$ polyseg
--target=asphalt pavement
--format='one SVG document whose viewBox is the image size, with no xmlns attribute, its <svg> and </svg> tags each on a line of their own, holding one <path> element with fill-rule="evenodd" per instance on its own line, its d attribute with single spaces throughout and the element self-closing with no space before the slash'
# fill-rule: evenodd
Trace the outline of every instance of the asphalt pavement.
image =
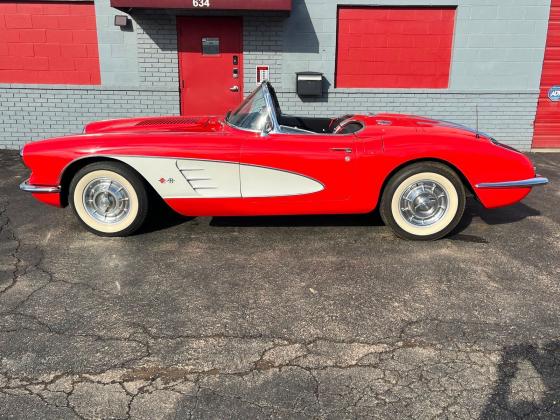
<svg viewBox="0 0 560 420">
<path fill-rule="evenodd" d="M 0 418 L 329 418 L 548 418 L 560 416 L 560 154 L 529 155 L 552 184 L 535 190 L 524 202 L 505 209 L 487 210 L 471 200 L 460 229 L 450 238 L 431 243 L 409 242 L 395 238 L 375 214 L 362 216 L 231 218 L 180 218 L 160 209 L 142 234 L 127 238 L 99 238 L 81 228 L 69 209 L 49 208 L 17 188 L 28 173 L 14 151 L 0 151 Z"/>
</svg>

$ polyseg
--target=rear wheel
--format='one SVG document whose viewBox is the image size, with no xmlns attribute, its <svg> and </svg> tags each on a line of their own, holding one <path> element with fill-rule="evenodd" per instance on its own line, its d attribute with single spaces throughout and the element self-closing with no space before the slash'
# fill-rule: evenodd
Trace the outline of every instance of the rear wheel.
<svg viewBox="0 0 560 420">
<path fill-rule="evenodd" d="M 454 171 L 442 164 L 434 162 L 421 162 L 404 168 L 394 175 L 389 181 L 385 189 L 381 200 L 380 213 L 386 225 L 390 226 L 397 236 L 406 239 L 427 241 L 440 239 L 450 233 L 459 223 L 463 215 L 466 201 L 463 183 Z"/>
<path fill-rule="evenodd" d="M 137 174 L 122 163 L 114 162 L 96 162 L 81 169 L 74 177 L 70 185 L 69 198 L 70 205 L 79 220 L 88 230 L 101 236 L 127 236 L 138 230 L 144 222 L 148 212 L 148 197 L 143 182 Z"/>
</svg>

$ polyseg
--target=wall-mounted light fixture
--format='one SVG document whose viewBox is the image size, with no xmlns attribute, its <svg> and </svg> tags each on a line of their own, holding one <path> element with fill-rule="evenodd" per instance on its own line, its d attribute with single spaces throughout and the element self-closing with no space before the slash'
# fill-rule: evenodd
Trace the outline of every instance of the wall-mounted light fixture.
<svg viewBox="0 0 560 420">
<path fill-rule="evenodd" d="M 114 18 L 114 25 L 118 27 L 124 28 L 128 26 L 129 25 L 129 21 L 128 16 L 124 15 L 115 15 Z"/>
</svg>

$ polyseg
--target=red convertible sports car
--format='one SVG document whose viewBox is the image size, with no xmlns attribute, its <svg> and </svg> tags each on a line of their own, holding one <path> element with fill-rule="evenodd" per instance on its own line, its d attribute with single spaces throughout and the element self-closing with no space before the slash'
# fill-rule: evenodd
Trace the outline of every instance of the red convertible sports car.
<svg viewBox="0 0 560 420">
<path fill-rule="evenodd" d="M 224 117 L 154 117 L 95 122 L 87 125 L 83 134 L 29 143 L 21 151 L 24 162 L 32 171 L 31 177 L 20 186 L 42 202 L 61 207 L 69 205 L 86 228 L 95 233 L 106 236 L 126 236 L 139 229 L 149 213 L 151 192 L 157 194 L 176 212 L 189 216 L 235 216 L 369 213 L 378 207 L 383 220 L 398 236 L 409 239 L 434 240 L 449 234 L 458 224 L 464 212 L 466 194 L 472 194 L 487 208 L 506 206 L 522 200 L 534 186 L 546 184 L 548 180 L 536 175 L 534 167 L 526 156 L 486 135 L 459 125 L 420 117 L 390 114 L 370 115 L 346 115 L 335 118 L 294 117 L 282 114 L 271 84 L 263 83 L 235 110 Z"/>
</svg>

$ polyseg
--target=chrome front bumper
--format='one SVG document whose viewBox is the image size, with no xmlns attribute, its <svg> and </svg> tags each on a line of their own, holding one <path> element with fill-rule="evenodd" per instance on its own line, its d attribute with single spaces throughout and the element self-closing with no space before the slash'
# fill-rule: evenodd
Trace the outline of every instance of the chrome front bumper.
<svg viewBox="0 0 560 420">
<path fill-rule="evenodd" d="M 44 186 L 38 186 L 30 184 L 28 179 L 20 184 L 20 189 L 27 192 L 36 193 L 60 193 L 61 189 L 60 187 Z"/>
<path fill-rule="evenodd" d="M 496 182 L 492 183 L 481 183 L 476 185 L 476 188 L 485 189 L 491 189 L 514 188 L 528 188 L 545 185 L 549 183 L 548 179 L 543 177 L 537 176 L 537 177 L 529 179 L 517 181 Z"/>
</svg>

